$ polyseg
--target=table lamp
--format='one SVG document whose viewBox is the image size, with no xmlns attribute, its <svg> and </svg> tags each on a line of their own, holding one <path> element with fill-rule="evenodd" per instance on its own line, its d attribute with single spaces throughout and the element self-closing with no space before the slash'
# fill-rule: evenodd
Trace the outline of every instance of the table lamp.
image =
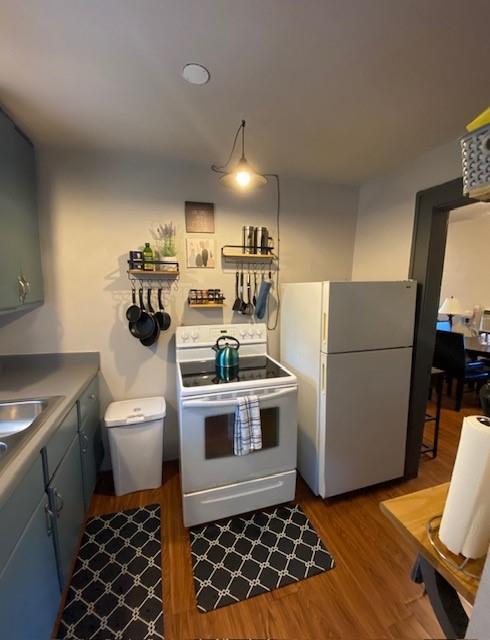
<svg viewBox="0 0 490 640">
<path fill-rule="evenodd" d="M 452 330 L 452 320 L 454 315 L 461 315 L 465 312 L 459 300 L 453 296 L 446 298 L 443 303 L 439 309 L 439 313 L 443 314 L 448 315 L 449 323 Z"/>
</svg>

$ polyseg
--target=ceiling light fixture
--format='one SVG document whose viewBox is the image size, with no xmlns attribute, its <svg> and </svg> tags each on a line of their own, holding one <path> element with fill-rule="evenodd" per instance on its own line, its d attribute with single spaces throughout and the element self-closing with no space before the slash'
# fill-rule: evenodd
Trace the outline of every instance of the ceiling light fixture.
<svg viewBox="0 0 490 640">
<path fill-rule="evenodd" d="M 220 179 L 221 184 L 237 191 L 249 192 L 256 187 L 264 186 L 268 182 L 267 177 L 275 180 L 277 197 L 276 220 L 276 264 L 275 273 L 276 307 L 274 320 L 271 319 L 271 313 L 269 303 L 267 307 L 267 329 L 272 330 L 277 329 L 279 320 L 280 306 L 279 282 L 280 278 L 280 224 L 281 198 L 280 179 L 277 173 L 258 174 L 245 157 L 245 131 L 246 121 L 242 120 L 235 134 L 230 154 L 225 164 L 220 166 L 213 164 L 210 168 L 215 172 L 221 174 Z M 239 134 L 241 133 L 241 158 L 231 171 L 227 168 L 233 158 Z M 271 278 L 272 268 L 272 260 L 269 267 Z"/>
<path fill-rule="evenodd" d="M 192 84 L 199 85 L 203 85 L 209 82 L 210 78 L 210 72 L 204 66 L 197 63 L 188 63 L 183 67 L 182 71 L 182 75 L 184 79 L 188 82 Z"/>
<path fill-rule="evenodd" d="M 240 125 L 235 135 L 231 152 L 227 161 L 223 166 L 212 165 L 212 170 L 221 174 L 220 181 L 224 186 L 242 191 L 247 191 L 256 187 L 262 186 L 267 183 L 267 179 L 264 175 L 257 173 L 247 160 L 245 154 L 245 131 L 246 121 L 242 120 Z M 228 172 L 227 168 L 233 157 L 237 142 L 240 132 L 241 134 L 241 158 L 232 170 Z"/>
</svg>

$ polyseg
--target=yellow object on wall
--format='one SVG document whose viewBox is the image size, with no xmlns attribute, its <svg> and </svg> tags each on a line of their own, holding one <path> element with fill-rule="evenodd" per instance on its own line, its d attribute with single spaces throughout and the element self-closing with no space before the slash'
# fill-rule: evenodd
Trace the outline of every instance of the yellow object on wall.
<svg viewBox="0 0 490 640">
<path fill-rule="evenodd" d="M 473 120 L 466 125 L 467 132 L 471 132 L 483 126 L 490 124 L 490 107 L 487 108 Z"/>
</svg>

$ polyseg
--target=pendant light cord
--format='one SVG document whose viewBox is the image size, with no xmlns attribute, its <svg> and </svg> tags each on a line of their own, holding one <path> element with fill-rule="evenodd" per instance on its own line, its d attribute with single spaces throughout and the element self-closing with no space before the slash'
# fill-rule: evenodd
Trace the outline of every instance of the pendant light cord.
<svg viewBox="0 0 490 640">
<path fill-rule="evenodd" d="M 236 132 L 234 138 L 231 151 L 227 160 L 225 164 L 218 166 L 214 164 L 211 167 L 212 171 L 223 174 L 227 172 L 225 170 L 231 161 L 235 151 L 238 138 L 241 130 L 242 132 L 242 157 L 244 153 L 244 140 L 245 120 L 242 120 L 241 123 Z"/>
<path fill-rule="evenodd" d="M 278 174 L 271 173 L 262 175 L 275 179 L 277 196 L 276 221 L 277 247 L 276 253 L 277 257 L 276 280 L 276 287 L 277 305 L 274 319 L 272 323 L 269 303 L 267 306 L 267 329 L 273 331 L 277 329 L 279 320 L 280 308 L 280 227 L 281 199 L 280 179 Z M 210 166 L 215 173 L 225 174 L 227 168 L 233 157 L 236 148 L 238 137 L 242 132 L 242 158 L 244 158 L 245 138 L 245 131 L 246 121 L 242 120 L 235 134 L 233 141 L 232 148 L 226 163 L 220 166 L 214 164 Z"/>
<path fill-rule="evenodd" d="M 281 202 L 281 198 L 280 179 L 278 174 L 269 174 L 263 174 L 267 177 L 275 178 L 277 193 L 276 224 L 277 244 L 276 254 L 277 256 L 276 281 L 276 292 L 277 304 L 274 321 L 271 324 L 271 316 L 269 303 L 267 306 L 267 328 L 269 331 L 273 331 L 277 329 L 279 320 L 280 310 L 280 224 Z"/>
</svg>

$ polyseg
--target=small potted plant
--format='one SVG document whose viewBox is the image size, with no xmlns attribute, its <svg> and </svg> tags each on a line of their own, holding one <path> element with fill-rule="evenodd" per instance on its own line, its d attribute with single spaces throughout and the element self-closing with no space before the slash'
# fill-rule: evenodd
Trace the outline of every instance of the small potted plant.
<svg viewBox="0 0 490 640">
<path fill-rule="evenodd" d="M 158 224 L 156 227 L 155 232 L 158 248 L 159 255 L 162 262 L 173 263 L 177 262 L 176 255 L 175 239 L 176 237 L 176 226 L 171 222 L 168 224 Z M 164 265 L 162 265 L 163 270 L 170 268 Z"/>
</svg>

